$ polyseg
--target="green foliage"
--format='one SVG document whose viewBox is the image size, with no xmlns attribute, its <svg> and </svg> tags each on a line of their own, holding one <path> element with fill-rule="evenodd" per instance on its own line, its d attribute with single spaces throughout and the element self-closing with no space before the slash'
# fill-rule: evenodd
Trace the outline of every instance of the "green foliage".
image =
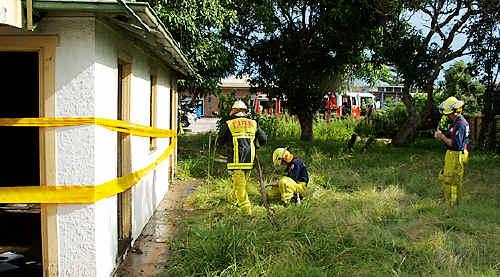
<svg viewBox="0 0 500 277">
<path fill-rule="evenodd" d="M 372 125 L 375 130 L 375 136 L 380 137 L 392 138 L 398 131 L 400 127 L 405 121 L 407 117 L 406 108 L 402 102 L 386 101 L 384 108 L 376 111 L 372 114 L 370 120 Z"/>
<path fill-rule="evenodd" d="M 403 76 L 405 88 L 403 92 L 409 114 L 408 120 L 412 123 L 404 125 L 393 139 L 393 145 L 400 146 L 412 142 L 416 133 L 416 129 L 424 118 L 432 113 L 433 103 L 434 84 L 445 64 L 465 55 L 466 51 L 471 45 L 471 39 L 459 39 L 461 35 L 473 30 L 474 15 L 478 13 L 478 3 L 483 1 L 456 1 L 450 0 L 444 1 L 433 0 L 429 1 L 399 1 L 405 8 L 399 17 L 392 17 L 384 27 L 382 43 L 375 48 L 375 52 L 387 65 L 392 66 Z M 424 113 L 415 113 L 415 102 L 410 93 L 413 88 L 419 89 L 428 95 L 428 105 Z M 412 18 L 409 14 L 423 16 L 431 24 L 423 28 L 419 26 L 412 26 Z M 460 44 L 456 45 L 459 40 Z"/>
<path fill-rule="evenodd" d="M 376 42 L 380 36 L 379 30 L 387 18 L 398 15 L 395 1 L 253 1 L 235 1 L 239 21 L 231 29 L 231 45 L 241 51 L 244 66 L 241 70 L 252 76 L 252 85 L 273 97 L 287 97 L 286 106 L 292 115 L 297 115 L 301 123 L 301 138 L 308 140 L 312 139 L 312 121 L 315 114 L 322 105 L 324 93 L 337 89 L 342 76 L 352 69 L 356 69 L 364 60 L 364 51 Z"/>
<path fill-rule="evenodd" d="M 231 187 L 227 175 L 207 181 L 195 193 L 188 204 L 195 210 L 180 224 L 179 235 L 169 243 L 173 252 L 165 271 L 166 276 L 413 276 L 495 276 L 499 275 L 498 258 L 500 254 L 500 215 L 497 211 L 500 173 L 500 160 L 498 156 L 478 153 L 472 156 L 466 171 L 464 203 L 457 208 L 449 209 L 441 201 L 441 192 L 436 176 L 443 163 L 443 145 L 433 140 L 421 140 L 411 147 L 393 148 L 379 142 L 362 154 L 357 151 L 346 153 L 339 151 L 338 145 L 318 140 L 308 143 L 292 138 L 277 138 L 270 140 L 268 145 L 258 150 L 267 184 L 275 181 L 281 174 L 273 169 L 271 158 L 272 148 L 288 143 L 295 154 L 302 158 L 308 167 L 311 179 L 305 200 L 299 205 L 282 206 L 276 203 L 271 203 L 279 229 L 274 229 L 269 222 L 257 190 L 256 172 L 252 173 L 248 186 L 250 199 L 254 205 L 254 215 L 250 217 L 243 215 L 225 201 L 225 196 Z M 193 141 L 179 143 L 182 152 L 197 153 Z M 180 154 L 180 164 L 184 160 Z"/>
<path fill-rule="evenodd" d="M 293 116 L 287 114 L 283 114 L 278 117 L 274 116 L 266 115 L 259 115 L 258 120 L 259 125 L 270 138 L 275 138 L 280 137 L 287 138 L 296 138 L 300 136 L 300 126 L 298 120 Z"/>
<path fill-rule="evenodd" d="M 217 130 L 220 130 L 221 126 L 228 120 L 230 119 L 230 112 L 232 108 L 232 106 L 237 100 L 241 100 L 248 105 L 250 98 L 250 96 L 244 97 L 246 98 L 238 99 L 236 96 L 236 92 L 234 89 L 230 94 L 224 93 L 218 93 L 219 103 L 218 108 L 220 112 L 219 118 L 220 118 L 217 122 Z M 252 112 L 254 111 L 249 108 L 248 115 L 250 118 L 255 119 L 256 115 Z"/>
<path fill-rule="evenodd" d="M 496 131 L 493 107 L 493 100 L 495 92 L 499 90 L 499 84 L 498 80 L 500 67 L 500 23 L 500 11 L 498 1 L 479 1 L 478 5 L 479 11 L 476 15 L 476 21 L 470 30 L 468 35 L 471 40 L 471 50 L 474 63 L 477 70 L 475 74 L 486 88 L 483 99 L 483 107 L 482 112 L 484 116 L 482 120 L 481 128 L 477 144 L 480 149 L 492 151 L 499 148 L 496 136 Z"/>
<path fill-rule="evenodd" d="M 383 65 L 378 65 L 366 57 L 365 60 L 358 68 L 354 73 L 354 77 L 358 79 L 364 80 L 368 82 L 371 86 L 375 86 L 380 81 L 382 81 L 391 84 L 395 83 L 393 73 L 388 67 Z"/>
<path fill-rule="evenodd" d="M 181 49 L 196 70 L 199 76 L 194 76 L 187 80 L 178 82 L 180 91 L 186 90 L 195 95 L 202 95 L 218 91 L 219 87 L 219 80 L 233 70 L 235 66 L 234 54 L 230 50 L 225 43 L 222 33 L 226 26 L 236 21 L 236 12 L 227 7 L 228 1 L 204 0 L 171 0 L 167 1 L 159 0 L 148 0 L 170 32 L 176 41 L 180 43 Z"/>
<path fill-rule="evenodd" d="M 500 22 L 500 10 L 498 1 L 478 1 L 478 11 L 476 14 L 474 24 L 469 30 L 468 36 L 471 40 L 471 49 L 473 60 L 477 70 L 476 75 L 482 81 L 483 85 L 493 91 L 494 87 L 498 88 L 498 73 L 500 69 L 500 25 L 497 23 Z"/>
<path fill-rule="evenodd" d="M 482 106 L 482 99 L 484 92 L 484 86 L 479 82 L 473 80 L 472 71 L 469 65 L 462 61 L 458 61 L 448 68 L 445 72 L 445 79 L 441 84 L 442 88 L 441 93 L 436 99 L 436 102 L 439 103 L 449 97 L 454 96 L 465 102 L 464 113 L 468 116 L 472 116 L 481 114 Z"/>
<path fill-rule="evenodd" d="M 217 130 L 220 130 L 223 123 L 224 124 L 230 117 L 229 113 L 230 115 L 231 108 L 236 99 L 237 101 L 235 92 L 234 91 L 229 94 L 224 93 L 220 93 L 218 94 L 219 102 L 218 108 L 220 113 L 219 115 L 220 119 L 217 122 Z"/>
<path fill-rule="evenodd" d="M 406 106 L 400 101 L 395 101 L 391 98 L 387 98 L 384 104 L 384 108 L 373 112 L 369 119 L 358 123 L 355 130 L 358 135 L 368 137 L 372 136 L 380 138 L 391 138 L 395 136 L 408 117 Z M 414 94 L 413 98 L 415 99 L 418 112 L 421 113 L 425 110 L 426 95 L 422 94 Z M 433 126 L 430 127 L 433 129 L 438 126 Z"/>
<path fill-rule="evenodd" d="M 348 119 L 343 120 L 337 119 L 331 120 L 329 125 L 322 119 L 316 119 L 313 124 L 313 128 L 316 140 L 327 141 L 331 143 L 342 143 L 348 140 L 353 133 L 359 121 L 360 120 Z M 301 131 L 299 122 L 296 117 L 287 114 L 283 114 L 278 117 L 274 116 L 263 115 L 258 118 L 259 126 L 265 131 L 269 138 L 290 139 L 299 139 Z"/>
<path fill-rule="evenodd" d="M 360 121 L 355 119 L 332 119 L 327 126 L 326 121 L 322 120 L 316 120 L 314 124 L 314 128 L 315 138 L 322 141 L 332 141 L 341 144 L 346 142 L 350 139 L 351 135 L 355 133 L 356 126 L 358 125 Z"/>
<path fill-rule="evenodd" d="M 400 102 L 394 102 L 388 100 L 384 109 L 374 112 L 369 120 L 364 119 L 358 120 L 350 118 L 344 119 L 332 119 L 328 125 L 324 119 L 316 119 L 313 124 L 315 139 L 322 141 L 334 142 L 340 144 L 347 142 L 353 134 L 364 137 L 391 138 L 398 130 L 399 126 L 403 123 L 406 118 L 406 107 Z M 273 116 L 261 116 L 258 118 L 259 126 L 265 131 L 269 138 L 287 138 L 296 139 L 300 137 L 300 126 L 296 117 L 286 114 L 279 117 Z"/>
<path fill-rule="evenodd" d="M 184 144 L 189 145 L 189 147 L 180 147 L 178 155 L 182 157 L 178 164 L 177 169 L 178 170 L 177 175 L 178 178 L 187 179 L 194 177 L 207 177 L 209 163 L 211 167 L 210 171 L 211 175 L 222 175 L 225 171 L 225 160 L 213 155 L 214 149 L 209 149 L 209 141 L 210 143 L 210 147 L 216 147 L 214 145 L 216 135 L 212 133 L 203 133 L 205 134 L 197 135 L 185 134 L 179 138 L 179 145 Z"/>
</svg>

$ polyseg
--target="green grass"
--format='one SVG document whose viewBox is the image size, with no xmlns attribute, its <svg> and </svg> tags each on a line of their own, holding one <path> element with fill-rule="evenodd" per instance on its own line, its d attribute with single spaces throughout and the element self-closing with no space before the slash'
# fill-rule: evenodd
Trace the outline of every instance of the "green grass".
<svg viewBox="0 0 500 277">
<path fill-rule="evenodd" d="M 267 218 L 258 192 L 257 171 L 252 172 L 249 194 L 254 206 L 254 215 L 248 218 L 226 203 L 225 196 L 231 187 L 223 160 L 217 158 L 211 171 L 213 177 L 206 179 L 189 200 L 194 212 L 179 225 L 179 236 L 171 242 L 172 256 L 165 272 L 167 276 L 422 276 L 498 276 L 500 272 L 500 162 L 499 156 L 473 152 L 465 174 L 465 193 L 462 205 L 451 210 L 441 202 L 441 191 L 436 177 L 442 165 L 444 153 L 443 146 L 432 140 L 421 140 L 409 147 L 394 148 L 379 142 L 362 154 L 360 146 L 356 146 L 353 152 L 344 151 L 345 138 L 331 139 L 327 136 L 310 143 L 285 139 L 277 135 L 264 147 L 258 150 L 267 182 L 275 181 L 279 174 L 271 165 L 271 152 L 276 147 L 289 145 L 293 153 L 301 157 L 308 167 L 311 179 L 306 198 L 301 204 L 284 207 L 272 202 L 278 229 L 274 230 Z M 208 135 L 179 137 L 179 174 L 184 178 L 205 178 L 208 168 Z"/>
</svg>

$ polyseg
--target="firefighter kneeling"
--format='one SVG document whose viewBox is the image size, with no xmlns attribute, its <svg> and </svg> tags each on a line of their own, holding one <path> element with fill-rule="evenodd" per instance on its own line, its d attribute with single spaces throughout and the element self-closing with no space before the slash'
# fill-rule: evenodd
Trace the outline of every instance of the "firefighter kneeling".
<svg viewBox="0 0 500 277">
<path fill-rule="evenodd" d="M 445 202 L 448 206 L 458 205 L 461 200 L 463 191 L 463 185 L 464 167 L 468 160 L 468 152 L 467 148 L 469 141 L 469 125 L 462 114 L 462 109 L 464 102 L 459 100 L 454 97 L 448 97 L 439 107 L 443 115 L 447 116 L 452 122 L 450 131 L 442 131 L 438 128 L 435 134 L 435 138 L 444 142 L 447 149 L 444 162 L 444 167 L 441 171 L 438 178 L 443 190 Z"/>
<path fill-rule="evenodd" d="M 286 166 L 286 176 L 281 177 L 277 184 L 272 186 L 268 193 L 269 198 L 274 199 L 280 199 L 284 204 L 288 204 L 292 201 L 298 203 L 304 197 L 309 179 L 307 170 L 305 165 L 299 158 L 295 157 L 285 148 L 276 148 L 273 153 L 273 164 L 276 166 L 282 165 Z"/>
</svg>

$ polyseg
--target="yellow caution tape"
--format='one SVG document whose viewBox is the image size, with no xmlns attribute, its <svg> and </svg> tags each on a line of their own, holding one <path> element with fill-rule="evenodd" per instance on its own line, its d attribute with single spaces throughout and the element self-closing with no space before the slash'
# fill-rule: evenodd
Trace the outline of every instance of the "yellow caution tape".
<svg viewBox="0 0 500 277">
<path fill-rule="evenodd" d="M 147 137 L 159 137 L 164 138 L 176 136 L 175 130 L 168 130 L 142 125 L 120 120 L 106 119 L 102 118 L 84 117 L 58 118 L 52 118 L 49 117 L 45 118 L 0 118 L 0 126 L 36 127 L 63 127 L 70 126 L 93 125 L 97 125 L 114 131 L 131 134 L 131 135 Z"/>
<path fill-rule="evenodd" d="M 174 137 L 171 143 L 165 151 L 152 163 L 141 169 L 126 175 L 95 186 L 83 185 L 85 186 L 31 186 L 9 187 L 0 187 L 0 203 L 61 203 L 70 204 L 93 203 L 125 191 L 134 186 L 142 178 L 155 168 L 167 158 L 169 157 L 175 147 L 177 138 L 174 130 L 167 130 L 116 120 L 97 118 L 0 118 L 0 126 L 43 127 L 53 127 L 87 125 L 98 125 L 116 131 L 138 136 L 153 137 Z"/>
</svg>

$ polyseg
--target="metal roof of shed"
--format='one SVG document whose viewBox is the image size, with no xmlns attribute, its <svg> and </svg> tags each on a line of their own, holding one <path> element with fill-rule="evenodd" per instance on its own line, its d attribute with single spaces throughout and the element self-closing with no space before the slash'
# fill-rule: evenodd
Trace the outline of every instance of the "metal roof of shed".
<svg viewBox="0 0 500 277">
<path fill-rule="evenodd" d="M 148 3 L 112 0 L 34 0 L 33 5 L 34 10 L 51 13 L 92 13 L 99 17 L 129 33 L 136 39 L 143 42 L 142 46 L 156 55 L 169 66 L 185 76 L 196 76 L 196 71 L 190 64 L 182 52 L 179 44 L 174 40 L 172 36 L 153 10 Z"/>
</svg>

